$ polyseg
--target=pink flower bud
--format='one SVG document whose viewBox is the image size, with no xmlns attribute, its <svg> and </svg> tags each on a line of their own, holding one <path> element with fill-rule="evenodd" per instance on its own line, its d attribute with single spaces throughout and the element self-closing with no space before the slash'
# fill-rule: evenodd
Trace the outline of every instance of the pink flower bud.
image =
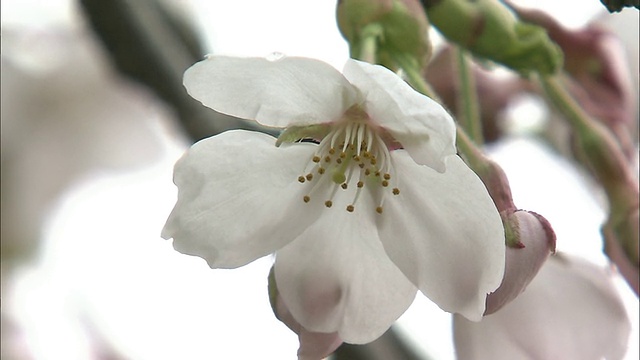
<svg viewBox="0 0 640 360">
<path fill-rule="evenodd" d="M 485 315 L 492 314 L 521 294 L 536 275 L 551 253 L 555 252 L 555 233 L 546 219 L 540 215 L 533 212 L 519 210 L 505 217 L 505 227 L 507 238 L 505 275 L 499 288 L 487 296 Z"/>
</svg>

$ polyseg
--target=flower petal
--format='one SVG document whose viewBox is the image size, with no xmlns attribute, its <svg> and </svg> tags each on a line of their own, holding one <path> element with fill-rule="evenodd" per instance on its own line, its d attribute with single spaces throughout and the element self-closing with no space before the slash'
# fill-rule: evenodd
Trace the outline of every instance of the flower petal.
<svg viewBox="0 0 640 360">
<path fill-rule="evenodd" d="M 182 253 L 199 256 L 205 259 L 212 268 L 236 268 L 275 251 L 295 238 L 317 219 L 320 207 L 306 206 L 302 200 L 304 188 L 296 180 L 317 146 L 310 144 L 298 144 L 294 146 L 277 148 L 273 137 L 255 132 L 237 130 L 223 133 L 196 143 L 176 164 L 174 172 L 174 181 L 178 187 L 178 200 L 162 232 L 164 238 L 174 238 L 174 248 Z"/>
<path fill-rule="evenodd" d="M 486 316 L 481 322 L 473 323 L 458 316 L 454 317 L 454 329 L 455 345 L 459 359 L 493 359 L 497 360 L 524 359 L 582 359 L 587 360 L 622 359 L 625 353 L 630 332 L 630 326 L 625 309 L 612 281 L 611 272 L 577 258 L 556 255 L 550 258 L 524 292 L 516 299 L 494 314 Z"/>
<path fill-rule="evenodd" d="M 386 198 L 383 217 L 378 217 L 380 236 L 388 255 L 410 280 L 428 297 L 444 310 L 450 312 L 457 312 L 472 320 L 479 320 L 484 312 L 486 295 L 498 287 L 503 277 L 505 262 L 504 230 L 500 217 L 482 182 L 456 155 L 445 158 L 447 171 L 441 174 L 428 167 L 416 165 L 404 150 L 398 150 L 391 153 L 397 176 L 399 195 Z"/>
<path fill-rule="evenodd" d="M 366 99 L 364 106 L 367 112 L 377 124 L 388 130 L 403 146 L 417 163 L 429 166 L 440 172 L 444 172 L 444 158 L 449 155 L 456 154 L 455 141 L 455 125 L 453 119 L 441 105 L 428 97 L 417 92 L 397 75 L 384 67 L 354 60 L 349 60 L 346 64 L 344 70 L 344 76 L 363 93 Z"/>
<path fill-rule="evenodd" d="M 326 210 L 321 220 L 315 223 L 297 239 L 276 253 L 275 274 L 279 292 L 295 319 L 308 331 L 329 333 L 337 331 L 340 338 L 349 343 L 367 343 L 382 335 L 401 314 L 407 309 L 414 299 L 417 289 L 388 258 L 378 238 L 372 217 L 376 216 L 372 200 L 362 196 L 354 213 L 348 213 L 345 209 L 347 204 L 346 199 L 337 199 L 339 203 Z"/>
<path fill-rule="evenodd" d="M 330 333 L 321 333 L 309 331 L 303 327 L 296 321 L 286 305 L 280 294 L 275 295 L 275 306 L 272 304 L 277 317 L 281 321 L 288 327 L 298 335 L 300 345 L 298 351 L 298 359 L 322 359 L 333 353 L 343 342 L 336 332 Z"/>
<path fill-rule="evenodd" d="M 254 120 L 263 125 L 278 128 L 283 128 L 293 125 L 307 125 L 328 122 L 339 119 L 346 109 L 355 103 L 359 95 L 357 90 L 346 80 L 342 74 L 330 65 L 318 60 L 298 57 L 284 57 L 274 60 L 262 58 L 244 58 L 220 56 L 211 56 L 206 59 L 193 65 L 184 73 L 184 84 L 191 96 L 200 101 L 206 106 L 222 113 L 250 120 Z"/>
</svg>

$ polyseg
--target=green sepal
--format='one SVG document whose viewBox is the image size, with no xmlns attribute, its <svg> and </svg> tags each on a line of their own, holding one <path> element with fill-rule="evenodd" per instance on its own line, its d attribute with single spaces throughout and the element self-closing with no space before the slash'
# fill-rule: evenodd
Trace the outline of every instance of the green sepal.
<svg viewBox="0 0 640 360">
<path fill-rule="evenodd" d="M 284 143 L 293 143 L 299 141 L 303 139 L 311 139 L 318 140 L 323 138 L 327 135 L 330 130 L 330 126 L 326 124 L 316 124 L 318 125 L 298 126 L 291 126 L 285 129 L 278 137 L 276 143 L 277 148 Z"/>
<path fill-rule="evenodd" d="M 503 213 L 501 215 L 503 223 L 505 234 L 505 245 L 511 248 L 519 249 L 524 248 L 524 244 L 520 241 L 520 228 L 518 219 L 514 213 L 509 214 Z"/>
</svg>

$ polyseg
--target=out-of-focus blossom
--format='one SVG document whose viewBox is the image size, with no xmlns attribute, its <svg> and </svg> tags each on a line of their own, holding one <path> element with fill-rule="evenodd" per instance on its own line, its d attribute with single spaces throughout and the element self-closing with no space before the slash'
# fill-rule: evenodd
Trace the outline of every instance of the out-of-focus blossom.
<svg viewBox="0 0 640 360">
<path fill-rule="evenodd" d="M 336 333 L 347 343 L 366 343 L 378 337 L 409 307 L 416 293 L 416 287 L 446 311 L 460 313 L 471 320 L 479 320 L 485 310 L 485 295 L 498 287 L 504 272 L 504 232 L 498 212 L 481 181 L 454 152 L 455 130 L 453 121 L 440 105 L 420 94 L 386 68 L 349 59 L 343 74 L 327 64 L 313 59 L 280 57 L 275 59 L 211 57 L 187 70 L 184 83 L 192 96 L 217 111 L 285 130 L 278 140 L 265 134 L 233 130 L 196 143 L 176 165 L 174 178 L 179 190 L 178 201 L 163 231 L 164 238 L 173 238 L 176 250 L 204 258 L 212 268 L 235 268 L 276 251 L 275 276 L 280 296 L 296 321 L 310 332 Z M 320 143 L 296 143 L 301 139 L 311 139 Z"/>
<path fill-rule="evenodd" d="M 454 336 L 458 359 L 490 360 L 533 359 L 581 359 L 585 360 L 620 359 L 625 355 L 630 329 L 630 324 L 622 302 L 612 280 L 612 273 L 609 269 L 596 266 L 578 258 L 556 255 L 549 260 L 529 286 L 519 297 L 496 313 L 484 317 L 481 322 L 473 323 L 456 315 L 454 319 Z"/>
</svg>

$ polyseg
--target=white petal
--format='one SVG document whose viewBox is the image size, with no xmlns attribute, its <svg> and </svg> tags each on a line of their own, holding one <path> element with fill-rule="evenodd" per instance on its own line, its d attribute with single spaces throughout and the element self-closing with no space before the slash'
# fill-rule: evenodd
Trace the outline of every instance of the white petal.
<svg viewBox="0 0 640 360">
<path fill-rule="evenodd" d="M 400 195 L 388 197 L 384 205 L 384 215 L 378 218 L 380 235 L 387 253 L 403 272 L 428 297 L 445 311 L 460 313 L 473 320 L 479 320 L 484 312 L 486 295 L 498 287 L 503 277 L 505 262 L 505 251 L 503 226 L 499 215 L 483 184 L 473 172 L 456 155 L 445 158 L 447 172 L 439 173 L 428 167 L 416 165 L 403 150 L 392 151 Z"/>
<path fill-rule="evenodd" d="M 545 264 L 526 290 L 516 299 L 494 314 L 486 316 L 480 323 L 473 323 L 457 316 L 454 320 L 455 343 L 459 359 L 489 359 L 496 360 L 527 359 L 579 359 L 583 360 L 620 359 L 624 356 L 630 331 L 630 325 L 623 304 L 613 284 L 611 272 L 577 258 L 553 256 Z"/>
<path fill-rule="evenodd" d="M 367 343 L 382 335 L 413 301 L 417 290 L 386 255 L 379 240 L 372 218 L 376 214 L 370 199 L 361 198 L 360 206 L 353 214 L 345 211 L 346 201 L 340 201 L 322 215 L 322 220 L 315 223 L 297 239 L 276 253 L 275 273 L 279 291 L 295 319 L 306 329 L 316 332 L 338 332 L 340 338 L 349 343 Z"/>
<path fill-rule="evenodd" d="M 344 76 L 354 85 L 361 90 L 366 99 L 364 106 L 367 112 L 377 124 L 388 130 L 403 146 L 417 163 L 430 166 L 440 172 L 444 171 L 444 157 L 456 153 L 455 144 L 455 125 L 453 119 L 442 106 L 428 97 L 419 93 L 412 88 L 397 75 L 384 67 L 354 60 L 349 60 L 346 64 L 344 70 Z"/>
<path fill-rule="evenodd" d="M 273 61 L 262 58 L 245 58 L 218 56 L 211 56 L 186 70 L 184 77 L 184 84 L 190 95 L 207 106 L 219 112 L 245 119 L 254 120 L 263 125 L 273 127 L 282 128 L 293 125 L 305 125 L 329 122 L 340 118 L 344 111 L 357 101 L 358 91 L 346 80 L 342 74 L 330 65 L 315 59 L 295 57 L 284 57 Z"/>
<path fill-rule="evenodd" d="M 319 207 L 306 204 L 301 200 L 306 189 L 296 181 L 317 146 L 310 144 L 297 144 L 289 147 L 275 148 L 275 138 L 261 133 L 240 130 L 226 132 L 196 143 L 175 165 L 174 180 L 179 189 L 178 200 L 162 232 L 162 237 L 174 239 L 174 248 L 183 253 L 203 257 L 213 268 L 231 268 L 238 267 L 277 250 L 298 236 L 310 224 L 317 219 Z"/>
</svg>

